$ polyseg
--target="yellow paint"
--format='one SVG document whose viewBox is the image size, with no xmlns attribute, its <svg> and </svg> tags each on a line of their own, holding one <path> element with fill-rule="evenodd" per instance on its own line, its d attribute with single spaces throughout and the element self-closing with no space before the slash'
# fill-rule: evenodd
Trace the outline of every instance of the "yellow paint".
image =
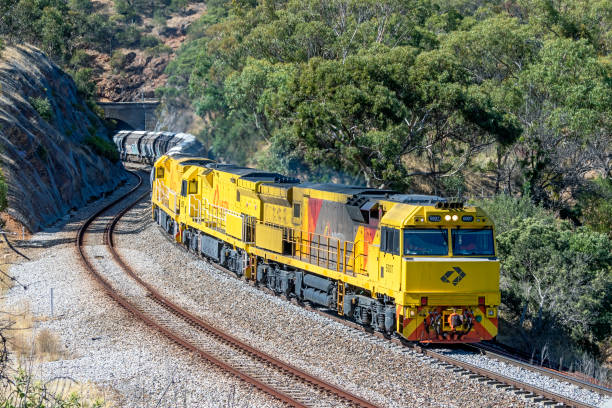
<svg viewBox="0 0 612 408">
<path fill-rule="evenodd" d="M 256 239 L 255 246 L 262 248 L 278 253 L 282 253 L 282 229 L 277 228 L 263 224 L 257 224 L 256 229 Z"/>
<path fill-rule="evenodd" d="M 350 198 L 347 194 L 313 189 L 301 184 L 289 185 L 243 178 L 229 169 L 180 164 L 190 159 L 163 156 L 155 164 L 156 176 L 153 187 L 152 202 L 168 214 L 185 228 L 193 228 L 223 241 L 234 247 L 244 249 L 253 260 L 256 256 L 336 280 L 361 289 L 372 296 L 385 295 L 395 300 L 399 315 L 403 316 L 420 306 L 421 297 L 428 297 L 428 307 L 477 307 L 479 297 L 485 296 L 487 307 L 495 308 L 500 304 L 499 281 L 499 263 L 496 258 L 440 256 L 403 256 L 403 228 L 441 228 L 447 230 L 450 248 L 452 228 L 493 228 L 487 215 L 479 208 L 444 209 L 427 206 L 418 206 L 382 200 L 377 203 L 383 212 L 379 225 L 400 230 L 400 256 L 380 251 L 380 228 L 376 233 L 371 244 L 366 243 L 364 225 L 358 226 L 351 241 L 340 241 L 335 237 L 329 236 L 334 227 L 326 224 L 320 236 L 309 230 L 309 198 L 344 203 Z M 458 268 L 466 274 L 456 285 L 441 280 L 442 275 Z M 412 316 L 402 332 L 406 336 L 413 332 L 423 320 L 423 315 Z M 481 323 L 492 336 L 498 332 L 491 321 L 483 314 Z M 472 216 L 480 222 L 462 222 L 462 215 Z M 183 180 L 187 182 L 188 190 L 184 196 L 180 194 Z M 457 221 L 445 221 L 445 215 L 457 215 Z M 430 216 L 439 216 L 441 221 L 430 221 Z"/>
</svg>

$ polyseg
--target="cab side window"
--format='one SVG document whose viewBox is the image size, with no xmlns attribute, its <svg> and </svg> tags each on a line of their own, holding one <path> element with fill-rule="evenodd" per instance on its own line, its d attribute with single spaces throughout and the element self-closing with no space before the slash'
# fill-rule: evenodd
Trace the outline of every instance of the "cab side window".
<svg viewBox="0 0 612 408">
<path fill-rule="evenodd" d="M 381 242 L 380 249 L 381 251 L 396 255 L 400 254 L 399 246 L 400 248 L 400 230 L 386 227 L 381 227 Z"/>
<path fill-rule="evenodd" d="M 186 196 L 187 194 L 187 181 L 185 180 L 183 180 L 181 186 L 181 196 Z"/>
<path fill-rule="evenodd" d="M 380 247 L 380 251 L 385 252 L 387 251 L 387 227 L 383 227 L 381 228 Z"/>
</svg>

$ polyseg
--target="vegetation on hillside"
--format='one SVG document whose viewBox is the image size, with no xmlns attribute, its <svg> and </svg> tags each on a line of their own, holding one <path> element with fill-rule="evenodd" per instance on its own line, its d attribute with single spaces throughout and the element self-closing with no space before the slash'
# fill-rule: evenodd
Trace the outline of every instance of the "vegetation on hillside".
<svg viewBox="0 0 612 408">
<path fill-rule="evenodd" d="M 609 159 L 612 109 L 612 66 L 608 55 L 612 44 L 612 9 L 610 1 L 589 2 L 534 0 L 476 3 L 463 0 L 445 1 L 416 0 L 406 1 L 231 1 L 216 0 L 208 3 L 209 11 L 191 30 L 191 39 L 169 67 L 169 86 L 161 92 L 171 102 L 186 95 L 194 108 L 211 123 L 203 135 L 218 157 L 236 162 L 249 162 L 315 179 L 338 177 L 375 186 L 436 191 L 454 195 L 478 186 L 496 192 L 528 192 L 536 202 L 552 208 L 564 208 L 584 187 L 584 176 L 594 171 L 605 177 L 612 175 Z"/>
<path fill-rule="evenodd" d="M 544 208 L 534 205 L 528 196 L 518 198 L 500 194 L 492 199 L 482 200 L 475 203 L 485 209 L 495 222 L 499 255 L 501 263 L 502 321 L 502 339 L 532 352 L 536 360 L 544 359 L 567 367 L 572 366 L 596 377 L 606 377 L 606 372 L 583 357 L 584 352 L 605 358 L 605 354 L 611 352 L 612 323 L 612 241 L 607 235 L 588 225 L 577 227 L 567 220 L 560 220 Z"/>
<path fill-rule="evenodd" d="M 301 1 L 209 0 L 207 14 L 191 27 L 190 38 L 170 65 L 168 86 L 160 91 L 167 104 L 190 105 L 209 123 L 200 136 L 219 159 L 281 171 L 310 180 L 347 182 L 453 196 L 485 192 L 496 197 L 479 202 L 496 220 L 502 269 L 503 333 L 518 337 L 526 347 L 573 364 L 584 350 L 605 359 L 612 348 L 612 243 L 612 184 L 612 59 L 612 2 L 608 0 L 521 0 L 482 2 L 462 0 L 364 0 Z"/>
<path fill-rule="evenodd" d="M 153 26 L 143 27 L 144 18 L 154 18 L 160 25 L 165 26 L 165 19 L 173 12 L 184 11 L 187 5 L 195 1 L 185 0 L 114 0 L 110 8 L 105 3 L 89 0 L 0 0 L 0 44 L 30 43 L 40 48 L 73 77 L 80 92 L 87 98 L 93 98 L 96 90 L 94 79 L 101 74 L 92 69 L 97 54 L 113 55 L 118 49 L 142 49 L 153 55 L 172 51 L 164 46 L 158 37 L 147 33 Z"/>
</svg>

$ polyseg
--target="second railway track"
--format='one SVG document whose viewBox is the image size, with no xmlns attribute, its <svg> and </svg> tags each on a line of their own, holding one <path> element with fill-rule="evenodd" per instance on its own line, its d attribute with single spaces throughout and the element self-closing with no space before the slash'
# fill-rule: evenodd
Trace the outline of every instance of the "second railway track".
<svg viewBox="0 0 612 408">
<path fill-rule="evenodd" d="M 130 191 L 101 209 L 84 222 L 78 232 L 76 242 L 78 253 L 82 263 L 95 279 L 116 302 L 137 318 L 181 347 L 195 354 L 288 405 L 299 407 L 337 407 L 342 406 L 375 407 L 375 405 L 334 385 L 319 379 L 299 369 L 270 356 L 221 331 L 162 296 L 157 290 L 139 278 L 136 274 L 121 258 L 113 246 L 113 230 L 121 216 L 149 194 L 148 189 L 143 187 L 141 175 L 133 173 L 139 180 L 138 184 Z M 103 240 L 113 259 L 116 267 L 101 266 L 105 257 L 98 254 L 93 260 L 85 244 L 85 237 L 92 231 L 104 231 Z M 115 208 L 135 195 L 139 195 L 120 210 Z"/>
<path fill-rule="evenodd" d="M 530 401 L 548 406 L 586 408 L 592 408 L 596 406 L 554 391 L 550 389 L 546 389 L 512 377 L 499 372 L 487 369 L 431 348 L 423 348 L 417 345 L 407 345 L 396 337 L 389 338 L 380 333 L 367 331 L 360 325 L 329 313 L 321 308 L 311 306 L 306 303 L 300 305 L 318 314 L 334 320 L 342 324 L 361 331 L 366 331 L 378 337 L 390 340 L 398 347 L 418 353 L 434 360 L 439 366 L 459 374 L 465 375 L 501 389 L 512 391 Z M 480 349 L 475 355 L 481 355 L 546 376 L 557 381 L 564 382 L 607 396 L 611 395 L 609 389 L 584 382 L 569 376 L 549 370 L 543 369 L 537 366 L 523 363 L 519 360 L 502 356 L 496 353 Z M 227 269 L 211 261 L 207 261 L 215 268 L 235 278 L 243 280 Z M 259 287 L 260 290 L 275 296 L 270 290 L 264 287 Z M 195 256 L 192 252 L 179 245 L 182 250 L 187 254 Z M 173 242 L 172 238 L 159 229 L 168 241 Z M 249 284 L 254 285 L 254 282 L 249 280 Z M 466 347 L 475 347 L 466 344 Z"/>
</svg>

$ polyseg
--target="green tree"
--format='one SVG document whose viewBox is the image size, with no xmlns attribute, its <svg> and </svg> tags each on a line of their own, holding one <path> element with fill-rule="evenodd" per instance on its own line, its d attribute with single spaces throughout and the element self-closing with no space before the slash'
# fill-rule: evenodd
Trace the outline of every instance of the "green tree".
<svg viewBox="0 0 612 408">
<path fill-rule="evenodd" d="M 501 285 L 503 301 L 513 315 L 519 318 L 519 325 L 529 331 L 529 338 L 541 348 L 550 338 L 546 335 L 562 332 L 579 344 L 595 352 L 597 342 L 610 337 L 612 325 L 612 242 L 606 235 L 583 229 L 574 230 L 565 222 L 551 222 L 545 219 L 527 218 L 517 221 L 517 227 L 498 235 L 498 246 L 502 267 L 502 278 Z"/>
</svg>

